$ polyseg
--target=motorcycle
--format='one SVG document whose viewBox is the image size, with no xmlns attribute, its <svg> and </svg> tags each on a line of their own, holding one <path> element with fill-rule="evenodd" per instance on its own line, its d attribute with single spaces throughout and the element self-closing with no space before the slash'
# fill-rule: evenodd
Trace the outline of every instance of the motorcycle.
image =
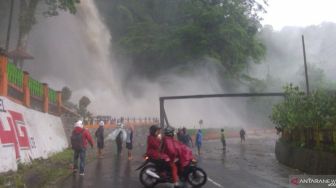
<svg viewBox="0 0 336 188">
<path fill-rule="evenodd" d="M 163 160 L 155 160 L 145 155 L 145 160 L 142 165 L 135 170 L 141 170 L 139 176 L 140 181 L 143 186 L 147 188 L 151 188 L 155 187 L 158 183 L 173 183 L 172 175 L 169 164 Z M 199 188 L 203 186 L 207 181 L 207 175 L 205 171 L 197 166 L 197 161 L 193 159 L 183 170 L 178 172 L 181 182 L 184 184 L 188 183 L 190 185 L 195 188 Z"/>
</svg>

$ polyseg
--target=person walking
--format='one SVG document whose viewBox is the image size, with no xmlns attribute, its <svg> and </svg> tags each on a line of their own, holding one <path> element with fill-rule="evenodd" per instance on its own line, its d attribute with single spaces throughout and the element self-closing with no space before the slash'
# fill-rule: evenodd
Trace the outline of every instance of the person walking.
<svg viewBox="0 0 336 188">
<path fill-rule="evenodd" d="M 126 131 L 127 135 L 126 140 L 126 147 L 128 150 L 128 160 L 132 160 L 132 154 L 133 144 L 134 128 L 131 124 L 128 124 L 126 127 Z"/>
<path fill-rule="evenodd" d="M 71 142 L 72 148 L 74 152 L 74 156 L 73 161 L 74 159 L 74 164 L 73 173 L 75 174 L 78 170 L 78 158 L 79 160 L 79 174 L 80 176 L 84 176 L 85 163 L 86 155 L 86 150 L 88 143 L 92 146 L 90 147 L 93 148 L 94 143 L 89 131 L 84 128 L 83 129 L 83 125 L 82 121 L 77 121 L 75 124 L 74 130 L 72 131 Z"/>
<path fill-rule="evenodd" d="M 226 142 L 225 138 L 224 129 L 221 129 L 221 141 L 223 146 L 223 150 L 227 149 L 226 148 Z"/>
<path fill-rule="evenodd" d="M 103 158 L 104 141 L 104 123 L 105 125 L 104 121 L 100 121 L 99 124 L 99 128 L 96 130 L 95 135 L 97 141 L 97 145 L 98 151 L 97 155 L 99 158 Z"/>
<path fill-rule="evenodd" d="M 245 134 L 246 134 L 244 129 L 242 128 L 240 131 L 241 144 L 242 143 L 244 142 L 245 144 Z"/>
<path fill-rule="evenodd" d="M 196 147 L 197 145 L 198 155 L 202 155 L 201 154 L 202 141 L 203 137 L 201 129 L 199 129 L 196 135 L 195 143 Z"/>
</svg>

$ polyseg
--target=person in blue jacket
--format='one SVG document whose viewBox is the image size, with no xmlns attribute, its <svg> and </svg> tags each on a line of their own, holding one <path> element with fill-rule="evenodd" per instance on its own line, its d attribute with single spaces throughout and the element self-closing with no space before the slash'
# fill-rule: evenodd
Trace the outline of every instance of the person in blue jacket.
<svg viewBox="0 0 336 188">
<path fill-rule="evenodd" d="M 202 140 L 203 138 L 201 129 L 199 129 L 196 135 L 195 144 L 197 147 L 198 151 L 198 155 L 201 155 L 201 150 L 200 152 L 202 144 Z"/>
</svg>

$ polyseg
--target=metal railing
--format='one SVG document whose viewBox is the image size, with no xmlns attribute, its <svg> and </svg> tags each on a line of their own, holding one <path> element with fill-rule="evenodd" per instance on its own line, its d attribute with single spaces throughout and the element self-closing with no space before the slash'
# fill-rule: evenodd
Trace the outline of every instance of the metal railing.
<svg viewBox="0 0 336 188">
<path fill-rule="evenodd" d="M 8 63 L 7 65 L 8 81 L 9 83 L 13 84 L 18 87 L 21 88 L 23 87 L 23 71 L 19 69 L 12 63 Z"/>
</svg>

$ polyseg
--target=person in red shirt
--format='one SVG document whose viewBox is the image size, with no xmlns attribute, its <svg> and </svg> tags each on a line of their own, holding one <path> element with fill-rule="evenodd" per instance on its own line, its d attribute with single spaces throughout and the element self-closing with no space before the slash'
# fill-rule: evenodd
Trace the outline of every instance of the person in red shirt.
<svg viewBox="0 0 336 188">
<path fill-rule="evenodd" d="M 161 160 L 159 159 L 166 160 L 168 159 L 168 156 L 160 152 L 161 146 L 160 132 L 161 128 L 157 125 L 152 125 L 149 130 L 149 134 L 147 138 L 147 146 L 146 155 L 151 158 L 155 160 Z"/>
<path fill-rule="evenodd" d="M 190 164 L 190 161 L 194 158 L 192 152 L 190 148 L 179 141 L 174 139 L 174 131 L 175 131 L 173 127 L 167 127 L 164 131 L 165 137 L 164 135 L 162 147 L 162 152 L 168 155 L 169 159 L 169 163 L 171 168 L 173 178 L 173 182 L 175 187 L 179 187 L 179 182 L 178 184 L 179 179 L 178 174 L 178 167 L 181 172 L 183 171 L 184 167 L 185 167 Z M 179 166 L 176 165 L 176 161 L 179 161 Z"/>
<path fill-rule="evenodd" d="M 179 187 L 179 183 L 178 170 L 176 165 L 176 161 L 179 157 L 178 155 L 178 151 L 176 147 L 176 142 L 179 142 L 175 140 L 174 139 L 174 128 L 170 127 L 166 127 L 164 131 L 165 136 L 163 137 L 162 152 L 168 155 L 169 159 L 169 164 L 171 168 L 172 175 L 174 186 L 175 187 Z"/>
<path fill-rule="evenodd" d="M 80 159 L 79 166 L 79 175 L 84 176 L 85 161 L 86 155 L 86 149 L 88 145 L 88 142 L 91 146 L 92 149 L 94 144 L 94 143 L 92 138 L 88 130 L 84 128 L 83 127 L 82 121 L 79 121 L 75 123 L 74 131 L 73 129 L 72 135 L 81 134 L 82 142 L 82 147 L 79 149 L 74 149 L 74 173 L 76 173 L 78 169 L 78 158 Z"/>
</svg>

